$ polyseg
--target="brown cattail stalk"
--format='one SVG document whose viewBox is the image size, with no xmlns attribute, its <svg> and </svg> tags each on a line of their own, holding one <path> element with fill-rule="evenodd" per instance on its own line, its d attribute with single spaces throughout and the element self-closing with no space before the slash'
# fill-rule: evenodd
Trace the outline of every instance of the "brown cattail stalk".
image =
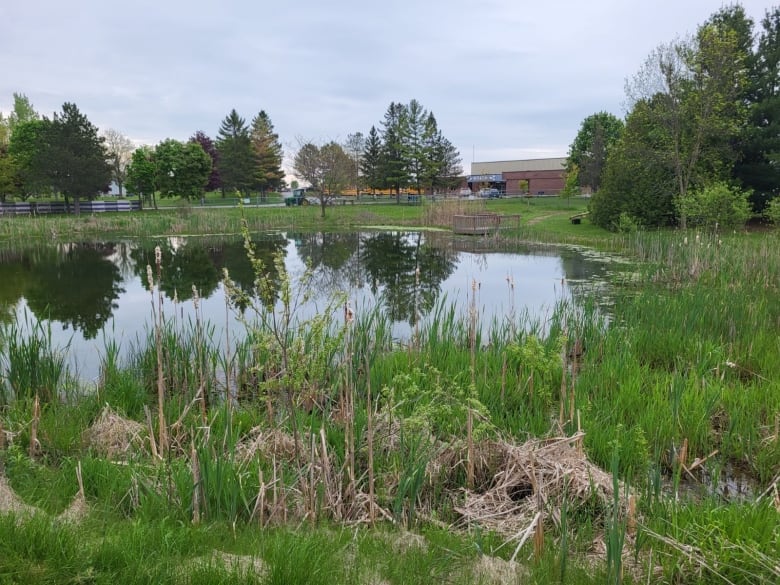
<svg viewBox="0 0 780 585">
<path fill-rule="evenodd" d="M 154 433 L 151 413 L 147 405 L 144 405 L 144 411 L 148 428 L 149 439 L 150 441 L 150 448 L 153 456 L 156 460 L 160 457 L 158 451 Z"/>
<path fill-rule="evenodd" d="M 688 445 L 688 441 L 686 437 L 683 441 L 683 444 L 680 450 L 678 457 L 678 463 L 681 472 L 686 466 Z"/>
<path fill-rule="evenodd" d="M 534 535 L 534 557 L 536 561 L 540 560 L 544 552 L 544 536 L 543 521 L 545 515 L 541 514 L 538 519 L 536 523 Z"/>
<path fill-rule="evenodd" d="M 33 407 L 33 412 L 31 424 L 31 429 L 29 449 L 29 454 L 30 458 L 34 458 L 38 454 L 39 442 L 37 437 L 38 433 L 38 428 L 40 420 L 40 402 L 38 393 L 36 391 Z"/>
</svg>

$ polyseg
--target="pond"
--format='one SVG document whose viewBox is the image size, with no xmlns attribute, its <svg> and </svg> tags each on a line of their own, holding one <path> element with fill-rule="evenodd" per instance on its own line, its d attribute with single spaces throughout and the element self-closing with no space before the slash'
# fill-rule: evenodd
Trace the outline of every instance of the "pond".
<svg viewBox="0 0 780 585">
<path fill-rule="evenodd" d="M 269 268 L 269 283 L 278 290 L 279 278 L 273 267 L 273 255 L 282 254 L 287 270 L 293 276 L 302 274 L 308 264 L 313 272 L 310 303 L 299 310 L 305 315 L 321 310 L 334 295 L 342 291 L 357 312 L 378 304 L 392 322 L 394 338 L 408 338 L 417 320 L 423 321 L 438 302 L 454 303 L 460 313 L 466 315 L 473 300 L 479 310 L 481 323 L 524 312 L 544 320 L 558 300 L 580 302 L 589 291 L 606 283 L 614 264 L 597 255 L 563 247 L 512 247 L 511 253 L 483 238 L 456 238 L 448 234 L 431 232 L 377 231 L 348 233 L 305 233 L 277 232 L 254 236 L 258 255 Z M 68 347 L 71 370 L 84 380 L 96 379 L 107 341 L 115 340 L 123 352 L 139 339 L 144 339 L 153 318 L 152 299 L 147 279 L 147 265 L 155 266 L 155 246 L 161 247 L 163 312 L 184 319 L 194 317 L 193 286 L 198 290 L 201 316 L 223 332 L 226 323 L 232 334 L 240 334 L 235 314 L 227 308 L 222 280 L 223 268 L 243 290 L 252 291 L 254 276 L 240 238 L 169 237 L 160 239 L 80 243 L 0 249 L 0 319 L 27 327 L 40 323 L 50 328 L 55 347 Z"/>
</svg>

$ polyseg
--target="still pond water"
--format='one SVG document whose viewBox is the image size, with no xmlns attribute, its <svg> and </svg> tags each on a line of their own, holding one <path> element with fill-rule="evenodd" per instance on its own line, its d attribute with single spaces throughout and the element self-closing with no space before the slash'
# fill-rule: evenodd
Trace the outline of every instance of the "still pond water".
<svg viewBox="0 0 780 585">
<path fill-rule="evenodd" d="M 288 273 L 300 275 L 308 263 L 314 271 L 312 302 L 302 313 L 319 311 L 337 292 L 345 292 L 356 310 L 379 304 L 392 322 L 394 338 L 408 338 L 415 319 L 415 297 L 422 321 L 438 301 L 456 304 L 459 314 L 467 315 L 474 281 L 477 285 L 476 300 L 482 324 L 526 311 L 543 321 L 558 300 L 581 301 L 588 292 L 605 284 L 614 266 L 608 259 L 573 249 L 557 247 L 513 247 L 511 252 L 502 250 L 480 238 L 457 238 L 439 232 L 395 232 L 345 233 L 274 233 L 255 236 L 259 256 L 270 266 L 275 253 L 283 253 Z M 72 371 L 85 380 L 97 378 L 106 340 L 117 340 L 123 353 L 145 336 L 152 319 L 152 299 L 147 282 L 146 267 L 155 264 L 155 245 L 162 247 L 162 289 L 166 316 L 194 317 L 193 284 L 201 295 L 201 315 L 220 331 L 228 324 L 232 334 L 241 334 L 234 315 L 227 311 L 221 276 L 225 267 L 235 282 L 249 292 L 254 278 L 240 238 L 169 237 L 161 239 L 59 244 L 34 248 L 7 246 L 0 248 L 0 319 L 6 322 L 41 323 L 50 327 L 55 347 L 70 347 L 68 354 Z M 271 281 L 278 286 L 277 274 L 271 273 Z"/>
</svg>

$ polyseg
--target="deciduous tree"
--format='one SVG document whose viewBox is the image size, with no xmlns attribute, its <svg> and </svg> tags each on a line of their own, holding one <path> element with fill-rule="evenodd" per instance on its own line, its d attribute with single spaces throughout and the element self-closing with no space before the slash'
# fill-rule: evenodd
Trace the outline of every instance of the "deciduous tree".
<svg viewBox="0 0 780 585">
<path fill-rule="evenodd" d="M 147 201 L 157 208 L 155 194 L 157 190 L 157 171 L 154 150 L 146 145 L 138 148 L 133 152 L 130 163 L 127 170 L 127 176 L 126 183 L 128 191 L 138 196 L 140 202 Z"/>
<path fill-rule="evenodd" d="M 205 189 L 207 191 L 215 191 L 221 187 L 221 182 L 219 174 L 219 163 L 218 165 L 219 155 L 215 143 L 205 132 L 198 130 L 189 140 L 189 142 L 198 143 L 209 156 L 212 162 L 212 169 L 207 183 Z"/>
<path fill-rule="evenodd" d="M 296 174 L 310 184 L 320 202 L 322 217 L 325 217 L 326 207 L 339 192 L 348 186 L 351 174 L 352 160 L 344 151 L 340 144 L 332 141 L 320 147 L 310 142 L 302 144 L 297 153 L 294 160 L 294 169 Z"/>
<path fill-rule="evenodd" d="M 570 146 L 567 162 L 569 173 L 576 167 L 580 188 L 588 187 L 595 193 L 599 189 L 603 172 L 609 152 L 620 137 L 624 126 L 623 122 L 615 116 L 603 111 L 589 116 L 583 120 L 577 135 Z"/>
<path fill-rule="evenodd" d="M 131 140 L 115 129 L 108 129 L 103 134 L 104 139 L 109 158 L 108 160 L 111 168 L 112 177 L 117 186 L 121 198 L 124 194 L 124 184 L 126 180 L 127 168 L 132 157 L 135 147 Z"/>
<path fill-rule="evenodd" d="M 211 159 L 199 144 L 192 142 L 184 143 L 171 139 L 163 140 L 155 149 L 156 177 L 156 184 L 162 198 L 178 196 L 192 201 L 201 198 L 211 172 Z"/>
<path fill-rule="evenodd" d="M 344 149 L 351 158 L 353 162 L 351 177 L 351 183 L 354 187 L 356 196 L 358 194 L 361 186 L 361 177 L 360 173 L 366 142 L 364 135 L 360 132 L 348 134 L 344 144 Z"/>
</svg>

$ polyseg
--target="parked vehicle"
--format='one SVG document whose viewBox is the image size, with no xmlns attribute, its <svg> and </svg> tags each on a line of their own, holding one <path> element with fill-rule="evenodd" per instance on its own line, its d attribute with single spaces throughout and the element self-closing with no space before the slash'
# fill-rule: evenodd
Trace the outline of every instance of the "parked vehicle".
<svg viewBox="0 0 780 585">
<path fill-rule="evenodd" d="M 499 198 L 501 194 L 499 190 L 495 188 L 485 188 L 481 189 L 479 193 L 481 197 L 486 198 Z"/>
<path fill-rule="evenodd" d="M 459 196 L 463 197 L 467 197 L 472 195 L 472 193 L 471 189 L 467 188 L 461 188 L 459 192 Z"/>
</svg>

